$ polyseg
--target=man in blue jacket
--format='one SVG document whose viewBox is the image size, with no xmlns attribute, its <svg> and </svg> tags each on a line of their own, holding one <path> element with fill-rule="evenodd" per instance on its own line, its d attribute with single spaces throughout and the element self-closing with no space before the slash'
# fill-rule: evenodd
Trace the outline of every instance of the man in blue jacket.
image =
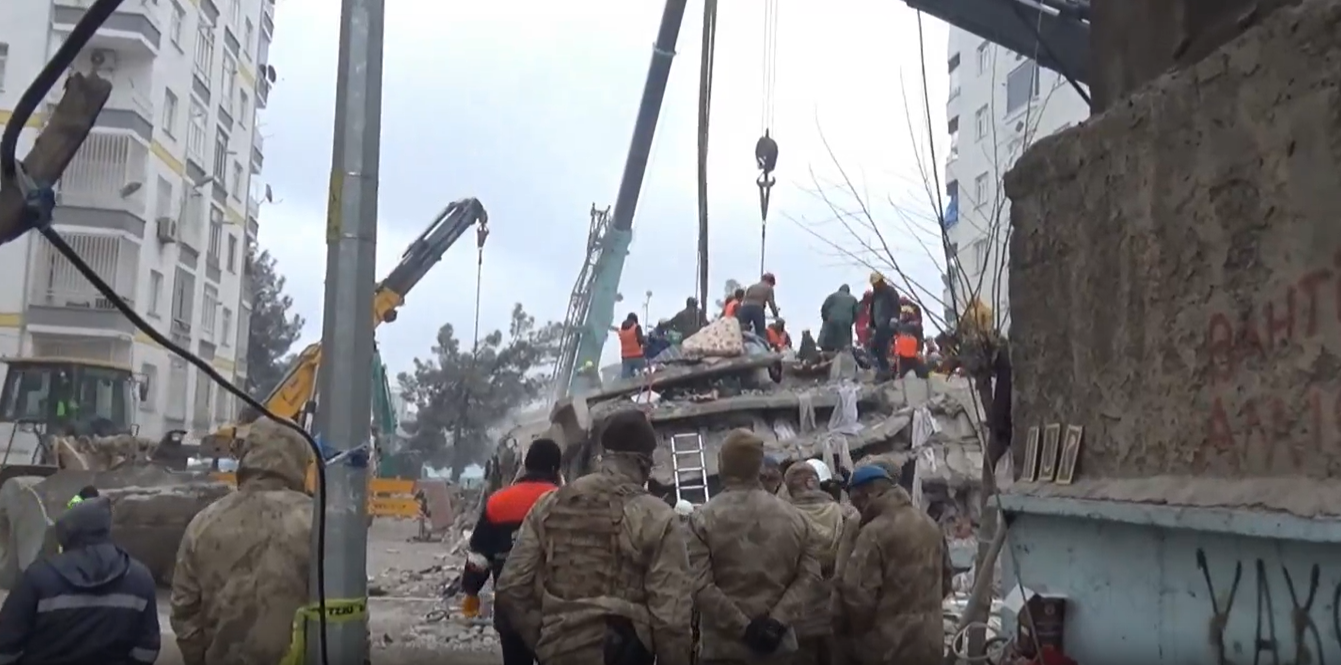
<svg viewBox="0 0 1341 665">
<path fill-rule="evenodd" d="M 0 608 L 0 663 L 7 665 L 152 665 L 159 654 L 160 634 L 153 577 L 147 568 L 110 541 L 112 510 L 107 498 L 90 498 L 73 505 L 53 526 L 62 552 L 29 565 Z"/>
</svg>

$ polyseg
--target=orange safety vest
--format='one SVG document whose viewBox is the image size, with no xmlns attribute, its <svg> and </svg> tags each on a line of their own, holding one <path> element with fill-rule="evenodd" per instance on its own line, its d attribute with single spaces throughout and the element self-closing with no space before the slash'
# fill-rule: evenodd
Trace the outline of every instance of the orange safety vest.
<svg viewBox="0 0 1341 665">
<path fill-rule="evenodd" d="M 638 328 L 636 325 L 625 328 L 621 328 L 618 333 L 622 359 L 642 358 L 643 354 L 643 349 L 637 338 L 637 332 Z"/>
<path fill-rule="evenodd" d="M 767 337 L 770 344 L 777 349 L 785 348 L 790 346 L 790 336 L 785 332 L 780 332 L 773 328 L 767 328 Z"/>
<path fill-rule="evenodd" d="M 723 313 L 723 316 L 728 317 L 736 316 L 738 310 L 740 305 L 740 301 L 731 298 L 725 305 Z"/>
<path fill-rule="evenodd" d="M 917 338 L 911 335 L 901 334 L 896 337 L 895 344 L 895 352 L 898 357 L 907 358 L 913 358 L 917 356 Z"/>
</svg>

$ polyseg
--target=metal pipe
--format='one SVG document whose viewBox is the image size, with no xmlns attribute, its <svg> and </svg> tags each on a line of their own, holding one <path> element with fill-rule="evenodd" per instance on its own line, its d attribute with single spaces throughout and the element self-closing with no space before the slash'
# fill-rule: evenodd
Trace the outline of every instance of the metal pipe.
<svg viewBox="0 0 1341 665">
<path fill-rule="evenodd" d="M 343 0 L 342 6 L 333 147 L 327 222 L 327 270 L 322 345 L 323 353 L 315 433 L 337 453 L 365 446 L 370 438 L 371 384 L 366 378 L 374 357 L 374 322 L 368 315 L 373 306 L 382 95 L 384 0 Z M 367 455 L 351 455 L 327 468 L 325 552 L 320 550 L 317 530 L 313 534 L 313 557 L 324 557 L 326 603 L 366 599 L 367 593 Z M 317 621 L 308 621 L 307 664 L 362 665 L 368 657 L 367 614 L 352 620 L 327 619 L 324 645 Z M 314 565 L 312 599 L 319 597 Z"/>
</svg>

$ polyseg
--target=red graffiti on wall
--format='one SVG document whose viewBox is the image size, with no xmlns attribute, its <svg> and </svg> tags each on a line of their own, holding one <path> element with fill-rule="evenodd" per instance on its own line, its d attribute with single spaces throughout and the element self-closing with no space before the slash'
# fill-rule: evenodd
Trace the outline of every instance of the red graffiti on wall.
<svg viewBox="0 0 1341 665">
<path fill-rule="evenodd" d="M 1205 457 L 1215 456 L 1235 469 L 1266 473 L 1308 470 L 1309 451 L 1341 442 L 1341 395 L 1305 382 L 1298 389 L 1267 395 L 1245 393 L 1241 374 L 1246 371 L 1267 371 L 1295 366 L 1297 345 L 1331 336 L 1341 329 L 1341 250 L 1333 256 L 1333 265 L 1307 271 L 1280 290 L 1236 313 L 1216 312 L 1209 316 L 1204 348 L 1213 395 L 1207 419 Z M 1327 470 L 1315 469 L 1321 476 Z"/>
</svg>

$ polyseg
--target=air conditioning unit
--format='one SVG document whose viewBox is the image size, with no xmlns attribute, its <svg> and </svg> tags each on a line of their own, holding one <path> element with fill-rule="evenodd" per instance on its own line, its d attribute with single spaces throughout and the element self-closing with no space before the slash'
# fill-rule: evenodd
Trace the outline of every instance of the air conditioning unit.
<svg viewBox="0 0 1341 665">
<path fill-rule="evenodd" d="M 164 243 L 172 243 L 179 241 L 179 229 L 177 220 L 167 217 L 159 217 L 156 221 L 157 233 L 158 239 Z"/>
</svg>

